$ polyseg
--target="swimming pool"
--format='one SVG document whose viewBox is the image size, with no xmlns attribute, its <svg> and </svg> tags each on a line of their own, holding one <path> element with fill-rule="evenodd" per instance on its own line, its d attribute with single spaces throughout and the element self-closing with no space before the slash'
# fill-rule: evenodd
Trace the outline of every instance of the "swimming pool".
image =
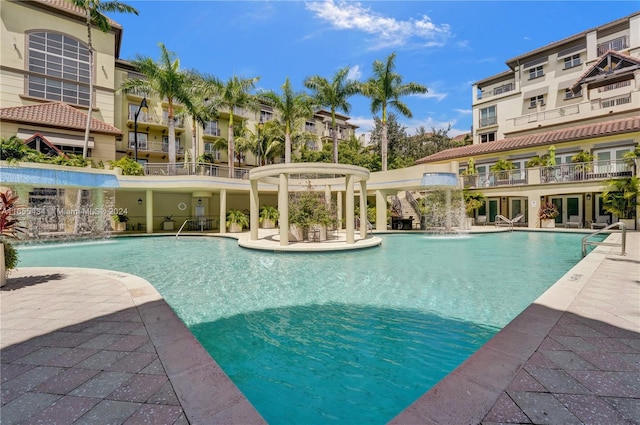
<svg viewBox="0 0 640 425">
<path fill-rule="evenodd" d="M 475 351 L 581 259 L 580 234 L 513 232 L 445 239 L 430 238 L 420 235 L 386 235 L 380 248 L 336 253 L 300 254 L 268 253 L 240 249 L 234 240 L 218 238 L 174 238 L 150 237 L 113 239 L 96 243 L 20 248 L 20 266 L 69 266 L 107 268 L 136 274 L 150 281 L 269 423 L 386 423 Z"/>
</svg>

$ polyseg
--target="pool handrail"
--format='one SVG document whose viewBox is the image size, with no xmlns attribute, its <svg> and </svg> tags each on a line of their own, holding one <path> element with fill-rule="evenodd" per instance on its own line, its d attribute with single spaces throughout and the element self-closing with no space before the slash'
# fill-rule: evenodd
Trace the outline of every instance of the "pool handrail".
<svg viewBox="0 0 640 425">
<path fill-rule="evenodd" d="M 195 220 L 190 219 L 186 219 L 183 223 L 180 228 L 176 234 L 176 238 L 178 238 L 179 235 L 185 226 L 187 222 L 193 221 Z"/>
<path fill-rule="evenodd" d="M 587 255 L 586 248 L 587 245 L 600 246 L 621 246 L 621 255 L 625 256 L 626 248 L 626 226 L 624 222 L 618 221 L 607 226 L 601 229 L 582 238 L 582 256 L 584 257 Z M 621 230 L 621 243 L 611 243 L 595 241 L 588 241 L 589 238 L 605 231 L 612 229 L 612 228 L 617 227 Z"/>
</svg>

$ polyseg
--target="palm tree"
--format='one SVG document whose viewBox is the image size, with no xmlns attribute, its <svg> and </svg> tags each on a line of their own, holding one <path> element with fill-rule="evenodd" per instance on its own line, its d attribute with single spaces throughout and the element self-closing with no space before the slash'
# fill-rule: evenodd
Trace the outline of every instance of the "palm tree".
<svg viewBox="0 0 640 425">
<path fill-rule="evenodd" d="M 400 97 L 407 95 L 425 93 L 427 92 L 427 87 L 423 85 L 413 82 L 402 84 L 402 76 L 394 71 L 395 67 L 394 61 L 396 56 L 395 52 L 388 56 L 385 62 L 377 60 L 373 62 L 373 75 L 367 82 L 362 85 L 361 90 L 362 94 L 371 99 L 371 110 L 374 115 L 380 110 L 382 113 L 381 157 L 382 163 L 382 171 L 387 171 L 387 108 L 391 107 L 407 118 L 412 118 L 412 114 L 407 105 L 400 100 Z"/>
<path fill-rule="evenodd" d="M 219 107 L 228 109 L 229 113 L 229 139 L 227 144 L 229 172 L 229 178 L 233 177 L 234 166 L 233 162 L 234 154 L 234 107 L 245 108 L 255 111 L 259 110 L 259 104 L 257 98 L 248 92 L 254 89 L 260 77 L 256 77 L 245 79 L 240 78 L 232 75 L 226 83 L 221 83 L 219 89 Z"/>
<path fill-rule="evenodd" d="M 313 106 L 311 97 L 307 93 L 301 92 L 294 92 L 291 86 L 288 76 L 285 82 L 282 86 L 282 96 L 272 91 L 264 93 L 261 96 L 279 112 L 279 122 L 284 126 L 285 142 L 285 163 L 291 163 L 291 138 L 292 132 L 302 127 L 305 120 L 313 116 Z"/>
<path fill-rule="evenodd" d="M 348 80 L 349 67 L 347 66 L 338 70 L 333 76 L 331 81 L 321 76 L 317 76 L 308 77 L 304 82 L 304 86 L 314 91 L 314 100 L 319 106 L 329 108 L 331 113 L 331 119 L 333 146 L 333 159 L 334 163 L 338 163 L 338 144 L 335 115 L 337 110 L 348 114 L 350 110 L 351 106 L 347 101 L 349 97 L 359 92 L 359 84 L 354 80 Z"/>
<path fill-rule="evenodd" d="M 197 110 L 192 101 L 193 95 L 190 88 L 192 81 L 188 73 L 180 70 L 180 62 L 173 52 L 168 51 L 163 43 L 157 43 L 161 50 L 160 61 L 156 62 L 150 58 L 138 55 L 132 63 L 136 70 L 147 78 L 141 79 L 128 79 L 123 82 L 121 89 L 125 93 L 129 92 L 147 95 L 153 94 L 161 99 L 166 99 L 168 106 L 168 137 L 169 141 L 168 148 L 169 164 L 175 164 L 176 160 L 175 129 L 175 110 L 174 106 L 177 102 L 183 105 L 186 111 L 191 112 Z"/>
<path fill-rule="evenodd" d="M 197 133 L 196 129 L 198 124 L 204 129 L 209 121 L 216 119 L 219 115 L 219 99 L 218 94 L 220 85 L 219 80 L 215 77 L 210 75 L 202 74 L 196 71 L 190 71 L 187 73 L 189 81 L 193 110 L 188 111 L 192 118 L 193 137 L 192 140 L 192 154 L 194 161 L 199 157 L 198 146 Z"/>
<path fill-rule="evenodd" d="M 118 1 L 108 1 L 102 2 L 99 0 L 65 0 L 70 4 L 84 10 L 86 14 L 86 24 L 88 37 L 88 46 L 90 62 L 89 65 L 89 99 L 83 149 L 83 158 L 87 158 L 91 119 L 92 115 L 94 79 L 93 80 L 94 57 L 94 51 L 92 43 L 92 34 L 91 29 L 93 24 L 103 32 L 107 32 L 111 29 L 110 20 L 101 12 L 110 12 L 133 13 L 138 16 L 138 11 L 134 8 L 128 5 Z"/>
</svg>

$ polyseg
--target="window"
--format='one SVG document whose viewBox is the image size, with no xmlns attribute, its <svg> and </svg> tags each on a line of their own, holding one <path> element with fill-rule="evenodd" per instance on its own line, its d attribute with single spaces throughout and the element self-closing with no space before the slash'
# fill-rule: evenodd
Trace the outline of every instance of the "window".
<svg viewBox="0 0 640 425">
<path fill-rule="evenodd" d="M 307 140 L 306 143 L 306 148 L 313 151 L 317 150 L 316 142 L 313 140 Z"/>
<path fill-rule="evenodd" d="M 311 133 L 316 133 L 316 126 L 314 122 L 310 122 L 309 121 L 305 122 L 305 131 Z"/>
<path fill-rule="evenodd" d="M 544 95 L 539 95 L 530 98 L 530 108 L 536 108 L 537 105 L 543 106 L 545 104 L 544 99 Z"/>
<path fill-rule="evenodd" d="M 66 102 L 72 104 L 88 106 L 89 102 L 89 75 L 90 65 L 89 52 L 85 45 L 66 35 L 44 32 L 35 32 L 28 35 L 28 68 L 29 72 L 27 85 L 28 95 L 49 100 Z"/>
<path fill-rule="evenodd" d="M 579 54 L 575 54 L 571 56 L 569 56 L 564 58 L 564 69 L 567 69 L 575 67 L 580 65 L 581 63 L 580 56 Z"/>
<path fill-rule="evenodd" d="M 498 87 L 494 88 L 493 94 L 496 95 L 514 90 L 514 85 L 513 83 L 509 83 Z"/>
<path fill-rule="evenodd" d="M 273 118 L 273 113 L 270 111 L 261 110 L 260 113 L 260 118 L 263 122 L 267 122 L 272 120 Z"/>
<path fill-rule="evenodd" d="M 482 127 L 493 125 L 497 124 L 496 106 L 492 106 L 490 107 L 484 108 L 480 110 L 480 119 L 479 126 Z"/>
<path fill-rule="evenodd" d="M 148 134 L 146 133 L 142 133 L 138 132 L 137 136 L 138 142 L 138 149 L 147 150 Z M 135 148 L 134 143 L 135 145 L 135 132 L 130 131 L 128 134 L 129 147 L 130 149 L 134 149 Z"/>
<path fill-rule="evenodd" d="M 492 132 L 488 133 L 480 134 L 480 142 L 483 143 L 492 142 L 496 140 L 496 132 Z"/>
<path fill-rule="evenodd" d="M 574 93 L 572 90 L 568 89 L 565 90 L 565 100 L 574 98 L 581 97 L 582 95 L 581 88 L 578 90 L 579 91 Z"/>
<path fill-rule="evenodd" d="M 529 79 L 533 79 L 538 78 L 544 76 L 543 68 L 542 64 L 541 66 L 539 66 L 529 69 Z"/>
<path fill-rule="evenodd" d="M 138 116 L 137 122 L 149 122 L 148 115 L 144 108 L 140 108 L 139 104 L 130 104 L 128 105 L 129 113 L 129 119 L 131 120 L 135 120 L 135 115 L 138 111 L 140 109 Z"/>
<path fill-rule="evenodd" d="M 204 134 L 207 135 L 216 136 L 220 136 L 220 130 L 218 127 L 218 121 L 208 121 L 205 126 L 204 130 Z"/>
</svg>

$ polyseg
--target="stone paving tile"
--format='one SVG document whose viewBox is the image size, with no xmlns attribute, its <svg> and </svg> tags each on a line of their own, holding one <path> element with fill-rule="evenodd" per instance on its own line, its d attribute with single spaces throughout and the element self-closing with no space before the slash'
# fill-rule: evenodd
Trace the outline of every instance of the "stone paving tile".
<svg viewBox="0 0 640 425">
<path fill-rule="evenodd" d="M 150 338 L 146 335 L 128 335 L 109 345 L 105 348 L 109 350 L 120 351 L 136 351 L 140 347 L 145 344 L 150 343 Z"/>
<path fill-rule="evenodd" d="M 631 347 L 618 339 L 609 337 L 598 337 L 594 338 L 590 337 L 586 337 L 585 340 L 599 349 L 609 351 L 607 352 L 627 353 L 636 352 L 640 352 L 640 350 L 635 350 Z"/>
<path fill-rule="evenodd" d="M 566 370 L 595 370 L 598 368 L 586 361 L 575 353 L 571 351 L 537 351 L 557 365 L 557 367 Z"/>
<path fill-rule="evenodd" d="M 162 375 L 166 375 L 166 372 L 159 359 L 156 359 L 151 363 L 139 372 L 143 374 Z"/>
<path fill-rule="evenodd" d="M 482 423 L 484 424 L 491 423 L 507 423 L 528 424 L 532 423 L 524 413 L 506 393 L 502 393 L 492 408 L 486 416 Z"/>
<path fill-rule="evenodd" d="M 38 350 L 27 355 L 15 361 L 15 363 L 20 364 L 27 364 L 49 366 L 58 366 L 52 363 L 52 359 L 62 354 L 68 353 L 72 349 L 63 347 L 43 347 Z"/>
<path fill-rule="evenodd" d="M 108 346 L 113 344 L 123 338 L 121 335 L 109 334 L 87 334 L 90 335 L 96 335 L 96 336 L 88 340 L 80 345 L 80 348 L 90 348 L 103 349 Z"/>
<path fill-rule="evenodd" d="M 615 353 L 604 351 L 596 351 L 592 352 L 584 352 L 578 353 L 581 357 L 601 370 L 606 371 L 640 371 L 640 363 L 636 362 L 640 359 L 640 354 L 627 354 Z M 635 355 L 637 358 L 633 359 Z"/>
<path fill-rule="evenodd" d="M 104 370 L 137 373 L 157 359 L 157 355 L 152 353 L 146 353 L 132 352 L 126 353 L 126 355 L 122 358 Z"/>
<path fill-rule="evenodd" d="M 104 398 L 129 379 L 132 375 L 131 373 L 117 372 L 105 372 L 100 373 L 71 392 L 70 395 L 82 396 L 89 397 Z"/>
<path fill-rule="evenodd" d="M 30 390 L 45 381 L 63 371 L 63 368 L 38 366 L 2 384 L 3 389 L 8 389 L 25 392 Z"/>
<path fill-rule="evenodd" d="M 14 390 L 5 388 L 1 388 L 0 391 L 0 405 L 4 405 L 9 403 L 24 394 L 26 392 L 22 391 Z M 0 414 L 0 418 L 1 420 L 1 416 Z"/>
<path fill-rule="evenodd" d="M 147 403 L 160 404 L 165 404 L 170 405 L 179 406 L 180 404 L 173 388 L 171 382 L 167 382 L 147 400 Z"/>
<path fill-rule="evenodd" d="M 190 425 L 184 413 L 180 415 L 173 424 L 174 425 Z"/>
<path fill-rule="evenodd" d="M 583 385 L 591 390 L 594 394 L 602 396 L 611 396 L 640 398 L 640 372 L 619 372 L 597 371 L 578 371 L 570 370 L 566 371 Z"/>
<path fill-rule="evenodd" d="M 102 400 L 102 401 L 86 413 L 73 424 L 76 425 L 85 425 L 108 424 L 118 425 L 123 423 L 135 412 L 142 406 L 141 404 L 128 402 L 108 400 Z"/>
<path fill-rule="evenodd" d="M 98 351 L 97 349 L 81 348 L 72 348 L 67 352 L 54 357 L 44 364 L 53 366 L 66 367 L 71 367 L 84 360 L 96 354 Z"/>
<path fill-rule="evenodd" d="M 607 397 L 602 397 L 602 399 L 612 406 L 624 417 L 628 420 L 636 424 L 640 424 L 640 399 L 636 398 Z"/>
<path fill-rule="evenodd" d="M 124 425 L 138 425 L 161 424 L 173 424 L 182 413 L 182 408 L 177 406 L 157 405 L 153 405 L 145 404 L 124 422 Z"/>
<path fill-rule="evenodd" d="M 588 394 L 591 392 L 565 371 L 557 369 L 542 369 L 528 368 L 527 370 L 535 380 L 544 386 L 549 392 L 554 393 Z"/>
<path fill-rule="evenodd" d="M 54 347 L 64 347 L 75 348 L 82 345 L 87 341 L 97 336 L 97 334 L 86 333 L 76 332 L 56 332 L 61 337 L 49 342 L 49 346 Z"/>
<path fill-rule="evenodd" d="M 516 404 L 527 416 L 534 424 L 544 424 L 583 425 L 583 423 L 575 416 L 561 403 L 551 394 L 547 393 L 519 392 L 508 392 L 509 396 L 513 399 Z"/>
<path fill-rule="evenodd" d="M 136 374 L 105 398 L 115 400 L 137 402 L 145 402 L 157 392 L 168 380 L 167 376 L 157 375 Z"/>
<path fill-rule="evenodd" d="M 108 351 L 104 350 L 99 352 L 76 365 L 78 367 L 92 369 L 105 370 L 113 364 L 128 354 L 126 352 L 116 351 Z"/>
<path fill-rule="evenodd" d="M 56 375 L 32 389 L 35 391 L 63 395 L 69 393 L 99 373 L 101 372 L 97 370 L 78 368 L 70 368 Z"/>
<path fill-rule="evenodd" d="M 23 425 L 38 425 L 42 424 L 53 425 L 70 425 L 101 401 L 100 399 L 84 397 L 64 396 L 56 401 L 52 404 L 27 420 Z"/>
<path fill-rule="evenodd" d="M 61 397 L 57 395 L 38 393 L 33 393 L 29 392 L 24 394 L 2 407 L 2 425 L 8 425 L 19 424 L 35 414 L 53 403 Z"/>
<path fill-rule="evenodd" d="M 516 375 L 512 381 L 509 385 L 507 389 L 511 391 L 526 391 L 545 392 L 547 391 L 543 385 L 537 381 L 525 370 L 521 369 Z"/>
<path fill-rule="evenodd" d="M 553 338 L 553 339 L 563 346 L 566 347 L 565 350 L 580 351 L 580 352 L 587 351 L 593 351 L 597 349 L 597 346 L 595 346 L 582 337 L 572 336 L 557 336 Z M 539 350 L 550 351 L 543 347 L 540 347 Z"/>
<path fill-rule="evenodd" d="M 4 364 L 0 364 L 0 379 L 2 383 L 17 376 L 35 367 L 34 365 L 24 364 L 2 363 Z"/>
<path fill-rule="evenodd" d="M 579 419 L 586 424 L 604 424 L 631 425 L 632 423 L 625 419 L 618 411 L 601 399 L 593 395 L 561 394 L 555 394 L 555 397 Z"/>
</svg>

